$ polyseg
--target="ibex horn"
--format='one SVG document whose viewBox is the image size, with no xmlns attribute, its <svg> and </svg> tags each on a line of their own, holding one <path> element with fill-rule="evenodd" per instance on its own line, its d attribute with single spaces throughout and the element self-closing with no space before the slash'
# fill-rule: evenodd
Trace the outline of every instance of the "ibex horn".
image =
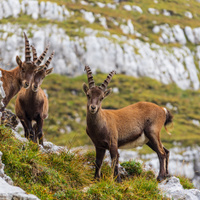
<svg viewBox="0 0 200 200">
<path fill-rule="evenodd" d="M 31 61 L 31 53 L 30 48 L 29 41 L 24 31 L 25 43 L 25 62 L 30 63 Z"/>
<path fill-rule="evenodd" d="M 44 57 L 45 57 L 47 52 L 49 48 L 49 45 L 47 45 L 46 49 L 44 51 L 36 61 L 35 60 L 36 65 L 38 65 L 39 66 L 44 59 Z"/>
<path fill-rule="evenodd" d="M 111 71 L 105 80 L 104 83 L 103 82 L 101 86 L 98 87 L 104 91 L 106 91 L 107 87 L 111 80 L 114 74 L 116 74 L 115 70 L 114 72 L 113 70 L 112 73 Z"/>
<path fill-rule="evenodd" d="M 35 47 L 32 45 L 31 44 L 33 56 L 33 61 L 34 63 L 37 59 L 37 53 Z"/>
<path fill-rule="evenodd" d="M 49 64 L 50 64 L 55 52 L 53 51 L 49 58 L 48 59 L 45 63 L 44 66 L 45 66 L 44 69 L 45 70 L 48 68 Z"/>
<path fill-rule="evenodd" d="M 93 79 L 92 72 L 89 66 L 85 66 L 85 69 L 87 73 L 88 80 L 89 88 L 91 88 L 95 86 L 95 83 Z"/>
</svg>

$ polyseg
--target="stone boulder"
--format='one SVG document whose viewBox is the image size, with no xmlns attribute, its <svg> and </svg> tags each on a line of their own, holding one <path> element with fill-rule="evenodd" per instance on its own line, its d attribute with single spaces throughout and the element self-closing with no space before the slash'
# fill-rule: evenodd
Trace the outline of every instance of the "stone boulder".
<svg viewBox="0 0 200 200">
<path fill-rule="evenodd" d="M 0 199 L 5 200 L 15 200 L 13 199 L 20 200 L 39 200 L 39 198 L 35 197 L 37 196 L 31 194 L 27 194 L 24 190 L 18 187 L 14 186 L 13 186 L 9 184 L 3 179 L 0 176 Z"/>
<path fill-rule="evenodd" d="M 196 189 L 184 189 L 182 185 L 180 184 L 180 180 L 177 178 L 173 176 L 168 179 L 164 180 L 163 182 L 159 183 L 158 187 L 163 195 L 174 200 L 199 200 L 200 198 L 200 191 Z"/>
<path fill-rule="evenodd" d="M 13 199 L 22 200 L 39 200 L 36 196 L 31 194 L 27 194 L 24 190 L 18 187 L 14 186 L 13 187 L 13 182 L 11 178 L 4 173 L 4 164 L 2 163 L 2 159 L 1 159 L 3 154 L 0 151 L 0 199 L 5 200 L 15 200 Z"/>
</svg>

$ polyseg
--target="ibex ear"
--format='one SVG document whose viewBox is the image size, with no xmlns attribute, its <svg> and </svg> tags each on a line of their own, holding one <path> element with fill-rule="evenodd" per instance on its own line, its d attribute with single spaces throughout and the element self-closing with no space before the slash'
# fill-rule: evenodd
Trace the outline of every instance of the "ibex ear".
<svg viewBox="0 0 200 200">
<path fill-rule="evenodd" d="M 16 61 L 19 67 L 22 67 L 22 63 L 21 59 L 17 56 L 16 57 Z"/>
<path fill-rule="evenodd" d="M 87 92 L 89 89 L 86 83 L 83 83 L 83 90 L 86 95 L 87 93 Z"/>
<path fill-rule="evenodd" d="M 112 88 L 110 88 L 104 92 L 104 98 L 106 98 L 110 93 L 111 95 L 112 89 Z"/>
<path fill-rule="evenodd" d="M 50 74 L 51 72 L 52 74 L 53 68 L 49 68 L 51 69 L 46 70 L 46 76 Z"/>
</svg>

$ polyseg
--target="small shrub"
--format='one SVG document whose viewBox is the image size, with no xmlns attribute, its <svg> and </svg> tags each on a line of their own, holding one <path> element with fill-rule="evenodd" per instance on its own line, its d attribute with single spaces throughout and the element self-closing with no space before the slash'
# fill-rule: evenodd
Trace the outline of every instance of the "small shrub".
<svg viewBox="0 0 200 200">
<path fill-rule="evenodd" d="M 124 167 L 128 174 L 128 175 L 132 176 L 139 175 L 141 174 L 143 170 L 142 169 L 141 163 L 134 161 L 129 161 L 121 163 L 121 166 Z"/>
<path fill-rule="evenodd" d="M 178 176 L 179 179 L 181 184 L 182 185 L 184 189 L 194 189 L 194 186 L 192 182 L 187 178 L 182 176 Z"/>
</svg>

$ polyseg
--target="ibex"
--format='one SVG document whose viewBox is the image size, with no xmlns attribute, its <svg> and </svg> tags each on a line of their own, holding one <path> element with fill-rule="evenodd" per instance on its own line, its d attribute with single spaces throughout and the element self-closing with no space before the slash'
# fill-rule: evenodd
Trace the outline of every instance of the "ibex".
<svg viewBox="0 0 200 200">
<path fill-rule="evenodd" d="M 114 170 L 114 175 L 119 183 L 121 180 L 118 170 L 118 160 L 119 156 L 118 152 L 118 148 L 132 148 L 146 144 L 157 153 L 160 164 L 160 171 L 157 180 L 160 181 L 169 175 L 168 172 L 168 166 L 169 152 L 162 144 L 160 138 L 160 132 L 163 125 L 165 126 L 172 122 L 173 117 L 167 109 L 149 102 L 139 102 L 117 110 L 110 110 L 102 109 L 101 106 L 103 99 L 107 97 L 111 93 L 112 89 L 106 89 L 115 72 L 113 71 L 109 74 L 101 86 L 95 86 L 91 70 L 87 65 L 85 69 L 87 73 L 89 88 L 84 82 L 83 89 L 87 97 L 87 125 L 86 132 L 94 144 L 96 149 L 96 165 L 95 178 L 100 178 L 100 172 L 102 163 L 106 150 L 109 150 Z"/>
<path fill-rule="evenodd" d="M 6 70 L 0 68 L 2 75 L 1 81 L 3 82 L 3 86 L 6 96 L 3 100 L 4 107 L 3 105 L 3 107 L 0 111 L 3 111 L 9 102 L 20 90 L 23 86 L 26 89 L 28 89 L 32 80 L 33 77 L 36 72 L 42 68 L 38 66 L 43 58 L 43 54 L 45 54 L 45 51 L 37 61 L 38 62 L 33 62 L 31 61 L 30 48 L 29 42 L 27 37 L 25 33 L 24 32 L 25 42 L 25 60 L 23 63 L 21 60 L 17 55 L 16 60 L 16 61 L 18 65 L 17 67 L 10 71 Z"/>
<path fill-rule="evenodd" d="M 43 66 L 42 69 L 35 74 L 30 88 L 26 90 L 26 89 L 22 88 L 19 93 L 16 100 L 15 109 L 16 114 L 20 120 L 24 128 L 25 136 L 26 138 L 30 138 L 32 141 L 37 142 L 37 139 L 39 139 L 39 144 L 43 145 L 43 121 L 48 115 L 48 100 L 44 92 L 41 88 L 40 86 L 42 83 L 44 78 L 48 75 L 53 71 L 53 68 L 47 70 L 48 67 L 53 57 L 54 51 L 49 58 Z M 36 51 L 34 47 L 32 47 L 33 51 L 34 62 L 35 61 L 37 61 L 37 55 Z M 36 123 L 33 128 L 32 123 L 34 120 Z"/>
</svg>

